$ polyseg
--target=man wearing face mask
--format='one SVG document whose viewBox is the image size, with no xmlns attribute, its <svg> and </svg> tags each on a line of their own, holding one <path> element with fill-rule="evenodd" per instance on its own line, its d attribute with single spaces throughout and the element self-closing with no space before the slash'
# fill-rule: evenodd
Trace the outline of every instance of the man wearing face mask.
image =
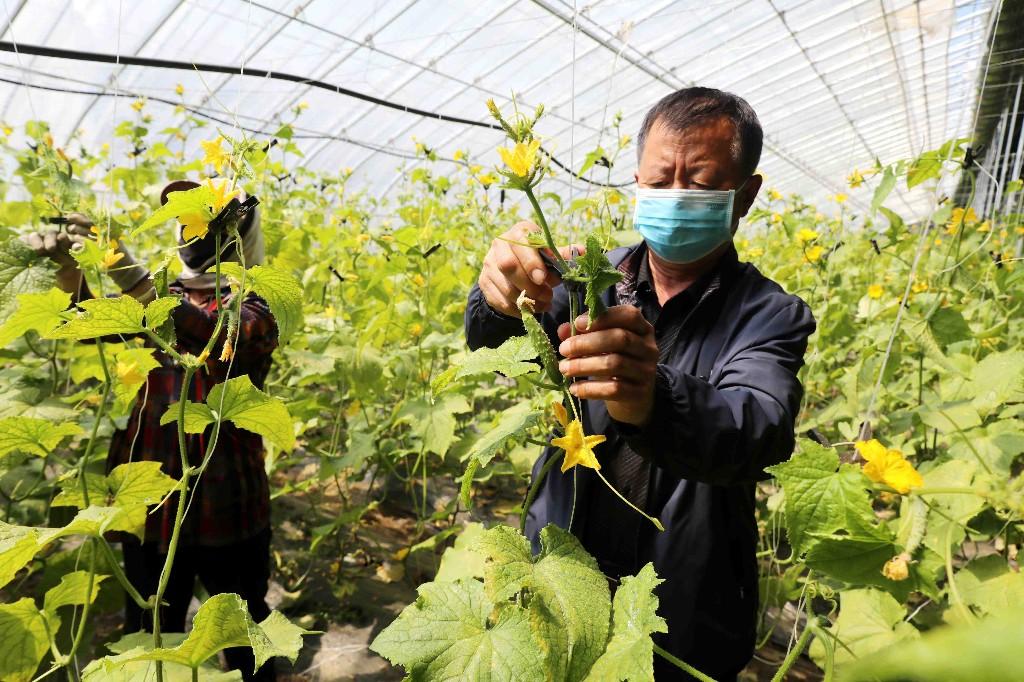
<svg viewBox="0 0 1024 682">
<path fill-rule="evenodd" d="M 177 551 L 160 615 L 162 632 L 183 632 L 197 577 L 209 595 L 234 591 L 246 600 L 252 618 L 259 623 L 271 613 L 265 602 L 270 568 L 270 497 L 261 437 L 224 421 L 208 466 L 190 490 L 191 505 L 183 521 Z M 124 428 L 112 434 L 106 470 L 130 461 L 160 461 L 163 471 L 177 480 L 183 474 L 175 423 L 161 425 L 160 420 L 170 404 L 178 402 L 184 371 L 168 355 L 156 352 L 160 365 L 150 372 Z M 183 299 L 172 314 L 178 352 L 199 355 L 213 334 L 218 319 L 218 298 L 223 309 L 236 306 L 226 284 L 218 293 L 215 278 L 215 238 L 212 228 L 205 238 L 183 242 L 180 226 L 174 227 L 182 269 L 181 277 L 168 288 Z M 226 330 L 211 351 L 204 370 L 194 374 L 189 400 L 203 402 L 214 385 L 246 373 L 257 387 L 263 387 L 278 340 L 277 326 L 266 302 L 252 294 L 242 301 L 236 342 L 231 360 L 220 361 Z M 121 537 L 126 576 L 145 599 L 155 593 L 168 549 L 178 502 L 177 494 L 147 516 L 144 542 L 128 534 Z M 87 235 L 92 221 L 78 213 L 68 217 L 69 230 L 27 236 L 26 243 L 59 263 L 58 286 L 81 299 L 93 297 L 69 250 Z M 257 206 L 238 225 L 239 242 L 223 234 L 221 262 L 237 261 L 240 246 L 247 267 L 263 261 L 263 239 Z M 146 304 L 157 296 L 150 272 L 119 245 L 121 256 L 109 276 L 123 292 Z M 230 648 L 224 651 L 229 668 L 240 670 L 245 680 L 275 680 L 273 661 L 269 661 L 254 675 L 254 658 L 250 648 Z M 125 633 L 152 629 L 152 612 L 140 609 L 131 599 L 126 599 Z M 186 438 L 189 464 L 200 466 L 211 434 L 210 430 Z M 160 203 L 166 203 L 168 193 L 196 188 L 198 183 L 181 180 L 166 185 Z"/>
<path fill-rule="evenodd" d="M 570 337 L 568 293 L 534 249 L 519 246 L 536 226 L 522 222 L 493 242 L 466 308 L 466 331 L 469 347 L 494 346 L 524 331 L 515 300 L 521 291 L 537 301 L 541 321 L 558 348 L 562 374 L 575 380 L 570 391 L 584 400 L 584 430 L 608 437 L 596 450 L 604 474 L 629 500 L 665 524 L 663 533 L 614 497 L 590 469 L 579 467 L 562 475 L 553 467 L 529 511 L 527 528 L 537 551 L 537 533 L 550 522 L 573 531 L 613 582 L 651 562 L 665 582 L 656 591 L 670 632 L 654 637 L 659 645 L 717 680 L 734 679 L 752 656 L 756 630 L 757 594 L 755 483 L 767 477 L 763 468 L 788 458 L 794 445 L 794 424 L 803 392 L 797 376 L 815 322 L 806 304 L 761 274 L 752 264 L 739 262 L 732 240 L 739 223 L 754 201 L 763 179 L 756 172 L 762 146 L 762 129 L 751 106 L 737 95 L 697 86 L 667 95 L 647 113 L 638 137 L 637 192 L 634 225 L 644 241 L 608 254 L 624 278 L 603 296 L 610 310 L 588 330 L 586 315 L 576 319 L 577 336 Z M 679 679 L 680 670 L 655 656 L 657 679 Z M 549 447 L 535 465 L 534 476 L 555 450 Z"/>
</svg>

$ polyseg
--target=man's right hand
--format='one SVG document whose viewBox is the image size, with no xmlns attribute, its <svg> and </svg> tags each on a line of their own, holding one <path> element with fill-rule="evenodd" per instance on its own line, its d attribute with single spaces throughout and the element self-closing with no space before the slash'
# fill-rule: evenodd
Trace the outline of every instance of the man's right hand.
<svg viewBox="0 0 1024 682">
<path fill-rule="evenodd" d="M 73 294 L 77 294 L 83 280 L 78 264 L 71 252 L 82 243 L 85 234 L 88 234 L 88 226 L 84 226 L 69 218 L 67 230 L 51 229 L 28 233 L 22 236 L 21 240 L 39 256 L 48 257 L 59 266 L 56 276 L 57 286 L 64 291 Z"/>
<path fill-rule="evenodd" d="M 534 222 L 522 221 L 493 241 L 484 261 L 478 284 L 487 302 L 493 309 L 510 316 L 521 317 L 516 301 L 522 291 L 536 302 L 536 312 L 546 312 L 550 307 L 553 296 L 553 287 L 561 283 L 558 275 L 549 271 L 536 248 L 525 246 L 529 234 L 541 230 Z M 566 246 L 559 249 L 564 258 L 571 258 L 572 246 Z"/>
</svg>

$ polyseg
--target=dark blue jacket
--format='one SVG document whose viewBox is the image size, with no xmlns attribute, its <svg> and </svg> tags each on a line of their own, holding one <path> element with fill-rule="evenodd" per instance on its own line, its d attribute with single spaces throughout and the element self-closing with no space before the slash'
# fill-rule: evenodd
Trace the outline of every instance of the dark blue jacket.
<svg viewBox="0 0 1024 682">
<path fill-rule="evenodd" d="M 655 637 L 661 646 L 712 676 L 735 675 L 751 658 L 755 637 L 757 605 L 755 482 L 767 478 L 763 468 L 787 459 L 794 445 L 794 423 L 803 393 L 797 376 L 815 322 L 807 305 L 761 274 L 752 264 L 739 262 L 733 249 L 717 264 L 714 280 L 692 309 L 670 351 L 658 367 L 654 411 L 648 426 L 640 429 L 611 420 L 602 400 L 585 401 L 585 432 L 606 434 L 607 441 L 596 449 L 599 458 L 618 451 L 621 440 L 652 463 L 646 511 L 660 519 L 666 530 L 660 533 L 649 524 L 640 525 L 640 538 L 623 538 L 623 542 L 637 543 L 635 571 L 650 561 L 665 581 L 658 589 L 660 613 L 668 622 L 669 634 Z M 562 475 L 555 466 L 551 470 L 529 512 L 527 531 L 536 546 L 539 530 L 550 523 L 569 528 L 580 538 L 587 522 L 583 501 L 593 486 L 603 486 L 592 470 L 580 466 Z M 470 348 L 498 346 L 510 336 L 524 334 L 521 321 L 493 311 L 475 286 L 470 294 L 464 323 Z M 554 340 L 558 324 L 568 320 L 568 293 L 559 285 L 550 311 L 540 319 Z M 615 250 L 608 255 L 614 266 L 645 255 L 643 245 Z M 617 305 L 630 294 L 621 284 L 603 294 L 606 305 Z M 553 450 L 549 447 L 534 466 L 534 476 Z M 622 504 L 623 517 L 637 514 Z M 573 516 L 573 478 L 577 503 Z"/>
</svg>

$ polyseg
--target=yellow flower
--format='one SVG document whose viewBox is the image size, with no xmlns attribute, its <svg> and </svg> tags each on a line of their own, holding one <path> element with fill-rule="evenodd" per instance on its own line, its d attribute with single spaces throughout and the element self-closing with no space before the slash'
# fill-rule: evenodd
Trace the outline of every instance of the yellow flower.
<svg viewBox="0 0 1024 682">
<path fill-rule="evenodd" d="M 324 308 L 324 312 L 325 316 L 334 318 L 336 315 L 336 310 L 333 305 L 329 305 Z"/>
<path fill-rule="evenodd" d="M 912 287 L 912 293 L 921 293 L 927 291 L 929 287 L 928 283 L 923 281 L 915 281 Z"/>
<path fill-rule="evenodd" d="M 632 141 L 632 137 L 628 134 L 624 134 L 620 137 L 619 144 L 620 148 L 624 148 Z"/>
<path fill-rule="evenodd" d="M 767 196 L 770 201 L 778 201 L 783 198 L 781 193 L 775 188 L 772 188 L 767 191 Z"/>
<path fill-rule="evenodd" d="M 606 440 L 605 435 L 584 435 L 582 425 L 577 418 L 566 424 L 564 437 L 551 439 L 551 444 L 565 450 L 565 456 L 560 468 L 563 473 L 578 464 L 595 469 L 600 469 L 601 467 L 592 448 Z"/>
<path fill-rule="evenodd" d="M 971 225 L 977 222 L 978 218 L 972 206 L 965 209 L 961 207 L 955 207 L 952 212 L 946 227 L 952 229 L 951 235 L 959 228 L 961 224 Z"/>
<path fill-rule="evenodd" d="M 882 572 L 883 576 L 890 580 L 897 581 L 906 580 L 909 576 L 909 564 L 911 557 L 908 553 L 904 552 L 889 560 L 883 567 Z"/>
<path fill-rule="evenodd" d="M 177 218 L 182 227 L 182 238 L 186 243 L 195 238 L 204 238 L 209 230 L 209 222 L 214 219 L 231 199 L 227 180 L 215 181 L 209 178 L 203 181 L 203 185 L 209 188 L 213 194 L 213 201 L 209 213 L 196 213 L 182 214 Z"/>
<path fill-rule="evenodd" d="M 309 106 L 308 102 L 304 101 L 302 101 L 297 105 L 296 109 L 299 111 L 302 111 L 308 108 Z"/>
<path fill-rule="evenodd" d="M 886 484 L 904 495 L 915 487 L 923 486 L 923 479 L 910 462 L 905 459 L 899 450 L 887 448 L 876 439 L 868 441 L 859 441 L 855 443 L 857 451 L 865 461 L 863 472 L 873 481 Z"/>
<path fill-rule="evenodd" d="M 869 298 L 877 300 L 881 298 L 884 292 L 884 290 L 882 286 L 878 284 L 873 284 L 868 287 L 867 294 Z"/>
<path fill-rule="evenodd" d="M 824 252 L 824 248 L 819 245 L 813 245 L 805 250 L 805 258 L 811 263 L 815 263 L 820 259 Z"/>
<path fill-rule="evenodd" d="M 180 83 L 178 83 L 175 88 L 175 93 L 180 96 L 183 95 L 184 91 L 184 86 Z"/>
<path fill-rule="evenodd" d="M 123 259 L 125 254 L 117 251 L 118 243 L 116 240 L 111 240 L 103 256 L 102 263 L 105 268 L 109 269 L 122 259 Z"/>
<path fill-rule="evenodd" d="M 409 330 L 412 336 L 417 337 L 422 334 L 423 328 L 420 323 L 416 322 L 410 326 Z"/>
<path fill-rule="evenodd" d="M 620 203 L 622 199 L 621 195 L 617 192 L 613 191 L 607 194 L 607 200 L 608 204 L 612 205 L 616 205 Z"/>
<path fill-rule="evenodd" d="M 230 156 L 221 148 L 222 137 L 219 137 L 211 141 L 201 141 L 200 143 L 204 151 L 203 164 L 212 164 L 218 173 L 222 172 L 224 165 L 230 162 Z"/>
<path fill-rule="evenodd" d="M 782 215 L 778 213 L 772 213 L 770 217 L 770 222 L 773 224 L 780 224 L 782 221 Z"/>
<path fill-rule="evenodd" d="M 539 140 L 535 139 L 527 143 L 519 142 L 511 149 L 499 147 L 498 151 L 504 163 L 511 170 L 512 174 L 520 178 L 528 178 L 533 169 L 540 144 Z"/>
<path fill-rule="evenodd" d="M 847 177 L 847 182 L 850 188 L 856 188 L 860 186 L 864 181 L 864 177 L 860 171 L 855 168 L 852 173 Z"/>
<path fill-rule="evenodd" d="M 459 149 L 454 152 L 453 156 L 453 160 L 457 162 L 462 161 L 466 156 L 466 152 L 460 149 Z"/>
<path fill-rule="evenodd" d="M 425 286 L 426 282 L 424 277 L 421 274 L 417 273 L 411 278 L 413 282 L 416 286 L 421 288 Z"/>
<path fill-rule="evenodd" d="M 843 193 L 838 193 L 832 196 L 832 200 L 841 205 L 847 201 L 847 195 Z"/>
<path fill-rule="evenodd" d="M 118 361 L 116 365 L 115 370 L 118 380 L 121 384 L 129 387 L 143 383 L 146 379 L 146 375 L 142 374 L 139 369 L 137 362 Z"/>
<path fill-rule="evenodd" d="M 980 233 L 986 233 L 990 231 L 991 227 L 991 223 L 989 220 L 985 220 L 978 226 L 977 231 Z"/>
<path fill-rule="evenodd" d="M 137 99 L 130 105 L 133 110 L 140 113 L 145 106 L 146 102 L 144 98 Z"/>
<path fill-rule="evenodd" d="M 490 173 L 480 175 L 475 178 L 485 189 L 499 180 L 494 174 Z"/>
<path fill-rule="evenodd" d="M 551 407 L 555 417 L 559 424 L 564 428 L 568 427 L 569 421 L 567 411 L 562 403 L 556 402 L 552 402 Z"/>
<path fill-rule="evenodd" d="M 0 130 L 2 130 L 4 136 L 10 136 L 14 129 L 4 123 L 1 127 L 0 125 Z"/>
<path fill-rule="evenodd" d="M 758 258 L 764 255 L 764 249 L 759 247 L 755 247 L 746 252 L 746 256 L 749 258 Z"/>
<path fill-rule="evenodd" d="M 801 244 L 805 244 L 813 241 L 817 239 L 819 235 L 816 231 L 806 228 L 802 228 L 797 234 L 797 238 Z"/>
</svg>

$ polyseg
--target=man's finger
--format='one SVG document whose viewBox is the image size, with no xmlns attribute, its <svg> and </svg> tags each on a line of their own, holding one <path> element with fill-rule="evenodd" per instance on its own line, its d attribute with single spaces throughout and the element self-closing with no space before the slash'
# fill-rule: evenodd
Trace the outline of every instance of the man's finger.
<svg viewBox="0 0 1024 682">
<path fill-rule="evenodd" d="M 543 286 L 548 276 L 548 272 L 544 262 L 535 248 L 510 243 L 511 250 L 516 257 L 520 265 L 522 272 L 526 274 L 531 282 L 537 286 Z"/>
<path fill-rule="evenodd" d="M 584 255 L 586 252 L 586 247 L 582 244 L 571 244 L 565 246 L 559 247 L 559 251 L 563 258 L 569 260 L 573 258 L 573 250 L 575 249 L 577 255 Z"/>
<path fill-rule="evenodd" d="M 51 254 L 55 252 L 57 248 L 57 233 L 51 231 L 44 234 L 42 242 L 44 251 L 49 254 Z"/>
<path fill-rule="evenodd" d="M 560 341 L 564 341 L 569 338 L 571 334 L 570 325 L 567 323 L 561 323 L 557 329 L 557 334 Z"/>
<path fill-rule="evenodd" d="M 575 396 L 582 399 L 596 399 L 620 402 L 626 402 L 638 400 L 645 394 L 642 386 L 634 382 L 615 380 L 599 379 L 597 380 L 578 381 L 571 384 L 569 390 Z"/>
<path fill-rule="evenodd" d="M 656 371 L 656 366 L 648 362 L 618 353 L 560 360 L 559 365 L 560 372 L 568 378 L 580 377 L 597 378 L 613 378 L 638 382 L 651 381 Z"/>
<path fill-rule="evenodd" d="M 653 333 L 654 328 L 643 316 L 639 308 L 631 305 L 619 305 L 611 307 L 603 314 L 593 322 L 588 330 L 590 319 L 587 313 L 576 318 L 577 330 L 587 333 L 616 328 L 622 328 L 641 336 L 645 336 Z"/>
<path fill-rule="evenodd" d="M 482 293 L 490 306 L 508 315 L 518 316 L 519 312 L 514 303 L 518 293 L 504 277 L 494 277 L 486 270 L 481 276 L 479 283 Z"/>
<path fill-rule="evenodd" d="M 563 357 L 576 358 L 609 353 L 620 353 L 642 360 L 657 360 L 657 354 L 656 347 L 651 344 L 647 338 L 621 327 L 610 329 L 593 331 L 568 338 L 560 343 L 558 350 Z"/>
</svg>

